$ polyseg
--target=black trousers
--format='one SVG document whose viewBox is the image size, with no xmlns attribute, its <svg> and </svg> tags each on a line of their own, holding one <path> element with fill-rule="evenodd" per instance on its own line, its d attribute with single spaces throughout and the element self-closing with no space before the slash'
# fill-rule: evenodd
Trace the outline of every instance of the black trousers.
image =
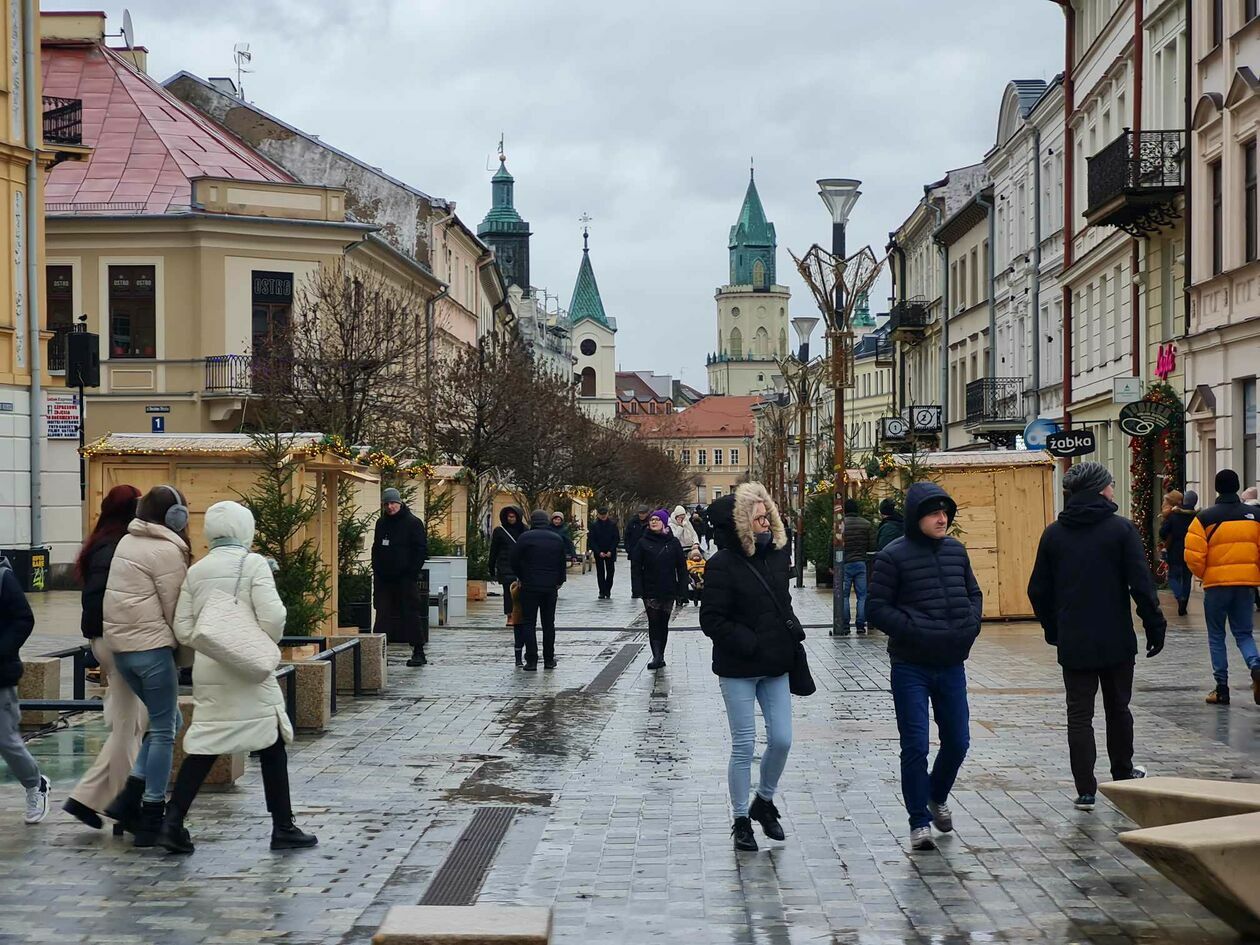
<svg viewBox="0 0 1260 945">
<path fill-rule="evenodd" d="M 510 616 L 513 609 L 511 587 L 515 580 L 514 577 L 504 581 L 500 581 L 503 594 L 503 610 L 505 616 Z"/>
<path fill-rule="evenodd" d="M 602 597 L 610 595 L 613 584 L 615 571 L 615 557 L 603 558 L 596 554 L 595 561 L 599 592 Z"/>
<path fill-rule="evenodd" d="M 269 747 L 259 752 L 266 804 L 275 825 L 289 825 L 293 820 L 287 765 L 287 754 L 283 738 L 278 735 L 276 741 Z M 211 755 L 187 755 L 181 765 L 175 781 L 168 807 L 179 811 L 181 817 L 187 813 L 211 769 L 219 756 Z"/>
<path fill-rule="evenodd" d="M 1063 669 L 1066 694 L 1068 739 L 1071 769 L 1078 794 L 1096 794 L 1097 788 L 1094 767 L 1097 757 L 1093 724 L 1096 694 L 1101 685 L 1106 723 L 1106 744 L 1113 780 L 1127 779 L 1132 774 L 1134 746 L 1133 720 L 1129 707 L 1133 687 L 1134 663 L 1125 664 L 1100 670 L 1079 670 Z"/>
<path fill-rule="evenodd" d="M 667 602 L 661 601 L 665 606 L 658 609 L 649 602 L 646 611 L 648 626 L 649 645 L 654 658 L 658 660 L 663 658 L 668 638 L 668 629 L 672 611 L 672 601 Z"/>
<path fill-rule="evenodd" d="M 523 619 L 520 629 L 520 638 L 524 645 L 526 663 L 536 664 L 539 660 L 537 633 L 537 622 L 541 618 L 543 633 L 543 658 L 546 663 L 555 659 L 555 613 L 558 594 L 556 590 L 540 591 L 522 587 L 520 594 Z"/>
</svg>

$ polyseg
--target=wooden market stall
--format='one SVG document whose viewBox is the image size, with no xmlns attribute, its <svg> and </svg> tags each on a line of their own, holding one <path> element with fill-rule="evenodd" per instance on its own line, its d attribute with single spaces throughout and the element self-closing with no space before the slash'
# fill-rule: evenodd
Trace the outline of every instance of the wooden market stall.
<svg viewBox="0 0 1260 945">
<path fill-rule="evenodd" d="M 247 434 L 108 434 L 82 448 L 86 462 L 88 490 L 84 516 L 94 516 L 104 494 L 118 484 L 131 484 L 143 492 L 162 483 L 173 485 L 186 497 L 190 513 L 188 529 L 194 557 L 202 557 L 209 549 L 203 533 L 204 513 L 209 506 L 221 500 L 238 500 L 256 484 L 261 465 L 253 443 Z M 361 509 L 374 510 L 379 507 L 379 471 L 321 448 L 322 434 L 293 434 L 286 460 L 295 465 L 294 487 L 314 490 L 324 499 L 311 526 L 323 561 L 332 576 L 338 575 L 337 494 L 339 482 L 350 480 Z M 329 634 L 337 633 L 337 580 L 332 581 L 333 594 L 322 629 Z M 92 523 L 85 522 L 85 534 Z"/>
<path fill-rule="evenodd" d="M 959 505 L 957 537 L 966 545 L 977 579 L 984 594 L 984 619 L 1028 619 L 1034 615 L 1026 591 L 1042 531 L 1054 519 L 1054 462 L 1044 451 L 979 450 L 920 454 L 919 461 L 930 467 L 940 485 Z M 905 457 L 893 457 L 902 466 Z"/>
</svg>

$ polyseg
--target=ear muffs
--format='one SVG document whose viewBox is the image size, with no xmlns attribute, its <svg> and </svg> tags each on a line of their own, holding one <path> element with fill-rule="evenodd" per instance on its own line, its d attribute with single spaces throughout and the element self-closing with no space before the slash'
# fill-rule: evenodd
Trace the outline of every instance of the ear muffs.
<svg viewBox="0 0 1260 945">
<path fill-rule="evenodd" d="M 175 532 L 180 532 L 187 526 L 189 519 L 189 510 L 184 504 L 179 494 L 173 487 L 164 484 L 159 487 L 171 493 L 175 500 L 175 504 L 166 511 L 164 521 L 165 526 Z"/>
</svg>

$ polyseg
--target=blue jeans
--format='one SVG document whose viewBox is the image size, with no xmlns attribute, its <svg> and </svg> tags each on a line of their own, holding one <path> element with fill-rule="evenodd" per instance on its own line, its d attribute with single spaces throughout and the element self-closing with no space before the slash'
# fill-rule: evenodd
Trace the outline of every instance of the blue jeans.
<svg viewBox="0 0 1260 945">
<path fill-rule="evenodd" d="M 1208 632 L 1208 643 L 1214 678 L 1219 687 L 1228 686 L 1228 658 L 1225 640 L 1225 627 L 1227 622 L 1247 666 L 1253 670 L 1260 665 L 1260 656 L 1253 635 L 1253 596 L 1251 587 L 1240 586 L 1206 588 L 1204 592 L 1204 608 Z"/>
<path fill-rule="evenodd" d="M 1191 586 L 1191 574 L 1184 564 L 1179 565 L 1170 562 L 1168 568 L 1168 581 L 1170 589 L 1178 601 L 1185 601 L 1189 598 Z"/>
<path fill-rule="evenodd" d="M 969 747 L 969 712 L 964 664 L 947 667 L 934 667 L 894 661 L 891 667 L 891 685 L 900 737 L 900 750 L 902 790 L 911 830 L 926 826 L 932 821 L 927 806 L 929 802 L 942 803 L 947 800 Z M 930 774 L 927 765 L 929 746 L 929 701 L 938 729 L 940 747 Z"/>
<path fill-rule="evenodd" d="M 175 737 L 183 720 L 178 707 L 178 673 L 172 648 L 161 648 L 152 650 L 115 653 L 115 660 L 119 675 L 145 706 L 149 717 L 149 730 L 141 746 L 132 770 L 132 776 L 146 780 L 143 801 L 153 803 L 164 801 L 172 767 Z"/>
<path fill-rule="evenodd" d="M 846 630 L 850 624 L 850 593 L 855 587 L 857 596 L 856 627 L 865 628 L 865 613 L 867 594 L 867 566 L 864 561 L 846 563 L 843 567 L 843 626 Z"/>
<path fill-rule="evenodd" d="M 788 674 L 778 676 L 742 678 L 720 677 L 719 681 L 731 733 L 732 745 L 728 769 L 728 788 L 734 817 L 746 817 L 748 813 L 752 766 L 756 737 L 755 704 L 760 704 L 765 723 L 767 744 L 762 756 L 757 794 L 765 800 L 772 800 L 786 763 L 792 740 L 791 698 Z"/>
</svg>

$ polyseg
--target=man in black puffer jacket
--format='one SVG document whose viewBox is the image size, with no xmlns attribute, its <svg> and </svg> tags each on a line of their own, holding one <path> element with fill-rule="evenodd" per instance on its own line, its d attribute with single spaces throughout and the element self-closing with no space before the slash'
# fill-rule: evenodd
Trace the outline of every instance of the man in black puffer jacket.
<svg viewBox="0 0 1260 945">
<path fill-rule="evenodd" d="M 617 551 L 621 536 L 617 524 L 610 517 L 607 508 L 602 506 L 597 509 L 597 519 L 590 524 L 588 539 L 588 548 L 594 554 L 600 600 L 610 599 L 615 574 Z"/>
<path fill-rule="evenodd" d="M 1101 683 L 1112 777 L 1117 780 L 1146 776 L 1143 769 L 1133 767 L 1133 720 L 1129 708 L 1138 646 L 1131 615 L 1130 598 L 1135 602 L 1145 629 L 1147 658 L 1157 655 L 1164 645 L 1166 624 L 1138 530 L 1130 520 L 1116 514 L 1113 477 L 1101 463 L 1085 462 L 1073 466 L 1062 478 L 1068 497 L 1062 513 L 1043 533 L 1027 592 L 1048 644 L 1056 646 L 1066 688 L 1069 754 L 1077 795 L 1076 809 L 1093 810 L 1097 785 L 1094 773 L 1096 750 L 1093 727 L 1095 697 Z"/>
<path fill-rule="evenodd" d="M 376 522 L 371 557 L 374 581 L 376 616 L 375 633 L 385 633 L 389 643 L 403 643 L 412 645 L 412 655 L 406 665 L 412 667 L 426 666 L 425 646 L 428 641 L 427 622 L 421 618 L 428 605 L 427 599 L 422 601 L 418 582 L 428 555 L 427 532 L 424 523 L 409 510 L 402 500 L 399 490 L 387 487 L 382 493 L 382 513 Z"/>
<path fill-rule="evenodd" d="M 930 482 L 918 482 L 907 491 L 905 512 L 906 534 L 879 552 L 873 565 L 868 609 L 871 621 L 888 635 L 892 690 L 900 735 L 902 788 L 911 828 L 911 846 L 915 850 L 935 849 L 930 823 L 943 832 L 952 831 L 952 815 L 946 802 L 969 746 L 969 712 L 964 664 L 980 631 L 982 595 L 963 544 L 947 534 L 957 512 L 957 503 L 939 486 Z M 929 747 L 929 701 L 937 720 L 940 748 L 929 776 L 927 762 Z"/>
<path fill-rule="evenodd" d="M 548 514 L 540 509 L 531 513 L 531 528 L 522 535 L 512 549 L 511 566 L 521 584 L 520 600 L 522 611 L 521 635 L 525 649 L 523 669 L 536 672 L 538 662 L 537 621 L 540 615 L 543 626 L 543 659 L 546 668 L 555 668 L 555 613 L 559 588 L 567 579 L 567 563 L 565 542 L 560 532 L 551 528 Z"/>
</svg>

